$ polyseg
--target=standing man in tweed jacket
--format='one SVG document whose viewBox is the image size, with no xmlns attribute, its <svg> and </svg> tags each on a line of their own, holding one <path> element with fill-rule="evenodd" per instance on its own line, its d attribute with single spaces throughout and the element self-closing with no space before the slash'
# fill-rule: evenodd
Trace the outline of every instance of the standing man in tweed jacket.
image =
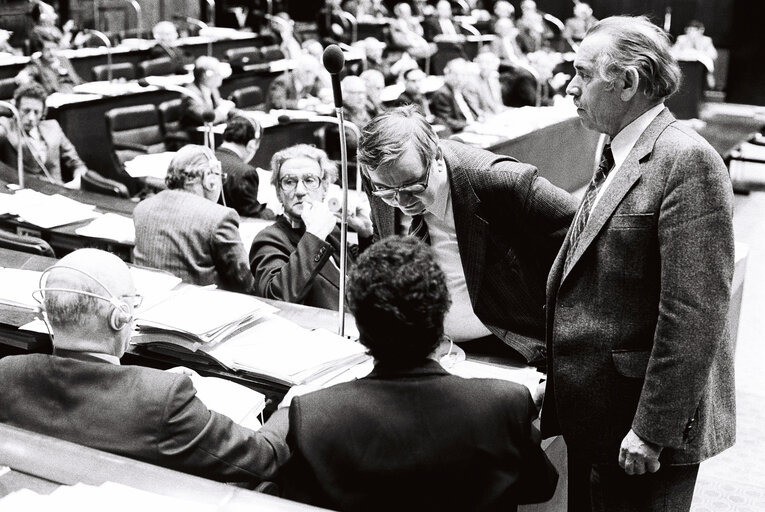
<svg viewBox="0 0 765 512">
<path fill-rule="evenodd" d="M 411 233 L 430 244 L 445 275 L 453 304 L 445 320 L 445 333 L 469 351 L 515 356 L 520 361 L 543 365 L 545 357 L 544 332 L 544 290 L 546 277 L 577 206 L 571 196 L 537 175 L 537 170 L 510 157 L 500 156 L 450 141 L 439 140 L 423 116 L 411 104 L 380 114 L 364 127 L 360 141 L 359 156 L 372 209 L 375 236 L 381 239 L 396 232 L 395 209 L 413 217 Z"/>
<path fill-rule="evenodd" d="M 677 89 L 681 73 L 671 54 L 667 35 L 643 17 L 614 17 L 603 20 L 589 30 L 575 58 L 576 75 L 568 87 L 584 125 L 612 138 L 552 269 L 547 288 L 548 378 L 541 425 L 544 435 L 563 434 L 569 451 L 569 511 L 689 511 L 700 462 L 732 446 L 735 436 L 735 402 L 732 345 L 726 325 L 734 263 L 731 184 L 722 159 L 704 139 L 675 120 L 662 102 Z"/>
</svg>

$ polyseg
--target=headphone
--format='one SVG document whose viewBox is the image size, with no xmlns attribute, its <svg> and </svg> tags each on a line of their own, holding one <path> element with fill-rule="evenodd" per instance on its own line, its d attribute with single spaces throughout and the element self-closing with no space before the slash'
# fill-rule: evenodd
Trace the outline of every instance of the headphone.
<svg viewBox="0 0 765 512">
<path fill-rule="evenodd" d="M 65 292 L 88 296 L 109 302 L 112 306 L 109 316 L 109 327 L 115 331 L 121 331 L 133 321 L 134 317 L 129 304 L 116 296 L 99 280 L 91 274 L 83 270 L 74 267 L 62 265 L 57 265 L 46 268 L 42 273 L 39 282 L 39 288 L 32 293 L 33 298 L 39 303 L 39 310 L 47 320 L 47 314 L 44 304 L 46 292 Z M 84 275 L 96 283 L 105 290 L 108 296 L 101 295 L 86 291 L 69 288 L 51 287 L 45 287 L 44 282 L 47 275 L 55 269 L 67 269 Z"/>
</svg>

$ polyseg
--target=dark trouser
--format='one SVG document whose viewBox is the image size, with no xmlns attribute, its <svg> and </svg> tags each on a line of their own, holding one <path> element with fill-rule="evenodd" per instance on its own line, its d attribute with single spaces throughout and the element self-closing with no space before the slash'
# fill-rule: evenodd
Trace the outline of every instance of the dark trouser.
<svg viewBox="0 0 765 512">
<path fill-rule="evenodd" d="M 662 465 L 658 472 L 629 476 L 616 464 L 591 464 L 579 458 L 569 450 L 569 460 L 568 464 L 569 478 L 568 486 L 569 512 L 682 512 L 690 510 L 699 464 L 680 466 L 672 466 Z"/>
</svg>

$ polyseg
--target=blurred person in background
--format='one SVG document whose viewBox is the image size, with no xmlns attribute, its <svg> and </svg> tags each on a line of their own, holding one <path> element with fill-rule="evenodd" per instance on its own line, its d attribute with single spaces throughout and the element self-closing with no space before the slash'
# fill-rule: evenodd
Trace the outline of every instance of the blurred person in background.
<svg viewBox="0 0 765 512">
<path fill-rule="evenodd" d="M 73 87 L 84 82 L 75 71 L 70 61 L 60 53 L 59 45 L 52 41 L 43 41 L 41 51 L 33 55 L 29 63 L 19 72 L 15 78 L 17 84 L 21 85 L 36 81 L 50 94 L 55 92 L 68 93 L 74 93 Z"/>
</svg>

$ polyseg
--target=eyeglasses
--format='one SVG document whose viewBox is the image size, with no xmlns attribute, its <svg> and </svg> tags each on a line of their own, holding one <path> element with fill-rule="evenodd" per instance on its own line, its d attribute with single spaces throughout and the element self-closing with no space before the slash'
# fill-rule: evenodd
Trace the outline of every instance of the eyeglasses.
<svg viewBox="0 0 765 512">
<path fill-rule="evenodd" d="M 120 295 L 119 298 L 125 300 L 126 302 L 130 302 L 124 299 L 132 299 L 132 304 L 134 309 L 138 309 L 142 304 L 143 300 L 143 296 L 139 294 L 128 294 L 124 295 Z"/>
<path fill-rule="evenodd" d="M 222 166 L 219 160 L 212 160 L 209 162 L 210 166 L 210 172 L 215 175 L 220 176 L 222 181 L 225 181 L 227 177 L 227 173 L 222 172 Z"/>
<path fill-rule="evenodd" d="M 312 174 L 308 174 L 299 178 L 296 176 L 284 176 L 280 178 L 279 182 L 281 189 L 285 192 L 290 192 L 295 190 L 299 181 L 301 180 L 307 190 L 314 190 L 318 189 L 323 180 L 317 176 Z"/>
<path fill-rule="evenodd" d="M 373 189 L 372 194 L 386 201 L 398 203 L 398 199 L 401 193 L 412 195 L 416 195 L 422 193 L 427 189 L 430 171 L 432 163 L 427 168 L 425 173 L 422 178 L 413 182 L 407 183 L 397 187 L 389 187 L 372 182 Z"/>
</svg>

